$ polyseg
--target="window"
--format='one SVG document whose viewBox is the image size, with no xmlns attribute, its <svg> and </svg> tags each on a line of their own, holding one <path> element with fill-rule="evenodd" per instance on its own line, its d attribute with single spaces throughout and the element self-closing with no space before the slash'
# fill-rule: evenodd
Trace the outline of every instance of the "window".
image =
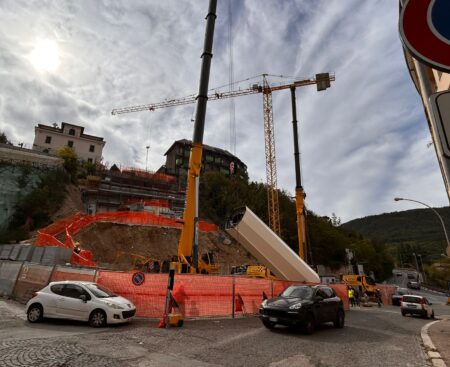
<svg viewBox="0 0 450 367">
<path fill-rule="evenodd" d="M 95 150 L 95 146 L 94 145 L 90 145 L 89 152 L 94 152 Z"/>
<path fill-rule="evenodd" d="M 87 292 L 81 287 L 77 285 L 73 284 L 66 284 L 64 288 L 63 293 L 62 295 L 66 297 L 77 298 L 79 298 L 80 295 L 87 295 Z"/>
<path fill-rule="evenodd" d="M 319 290 L 318 288 L 315 295 L 323 298 L 324 299 L 328 298 L 328 297 L 323 288 L 319 288 Z"/>
<path fill-rule="evenodd" d="M 325 293 L 327 297 L 325 298 L 333 298 L 335 296 L 334 291 L 330 288 L 322 288 L 323 292 Z"/>
<path fill-rule="evenodd" d="M 88 162 L 91 163 L 93 163 L 93 159 L 92 158 L 88 158 Z"/>
<path fill-rule="evenodd" d="M 50 136 L 46 136 L 45 141 L 46 144 L 51 144 L 52 137 Z"/>
<path fill-rule="evenodd" d="M 75 129 L 71 128 L 69 131 L 69 135 L 75 136 Z"/>
<path fill-rule="evenodd" d="M 73 146 L 73 141 L 71 141 L 69 140 L 67 145 L 72 148 Z"/>
<path fill-rule="evenodd" d="M 62 295 L 63 291 L 63 289 L 64 285 L 62 284 L 58 284 L 51 286 L 51 291 L 56 294 L 61 295 Z"/>
</svg>

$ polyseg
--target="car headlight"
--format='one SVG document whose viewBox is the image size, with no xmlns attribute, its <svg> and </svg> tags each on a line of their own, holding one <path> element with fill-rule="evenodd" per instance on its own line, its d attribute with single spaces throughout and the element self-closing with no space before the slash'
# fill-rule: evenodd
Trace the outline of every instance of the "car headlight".
<svg viewBox="0 0 450 367">
<path fill-rule="evenodd" d="M 267 306 L 267 299 L 266 299 L 262 302 L 261 307 L 263 308 Z"/>
<path fill-rule="evenodd" d="M 113 303 L 108 302 L 107 301 L 106 305 L 111 308 L 116 309 L 125 309 L 121 306 Z"/>
<path fill-rule="evenodd" d="M 302 304 L 301 303 L 297 303 L 292 305 L 288 308 L 292 310 L 297 310 L 301 308 L 302 306 Z"/>
</svg>

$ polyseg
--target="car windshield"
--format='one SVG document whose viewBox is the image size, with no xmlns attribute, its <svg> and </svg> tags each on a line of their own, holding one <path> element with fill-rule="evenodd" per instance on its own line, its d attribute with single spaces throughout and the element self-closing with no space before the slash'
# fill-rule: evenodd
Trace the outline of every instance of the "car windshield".
<svg viewBox="0 0 450 367">
<path fill-rule="evenodd" d="M 283 291 L 280 296 L 284 297 L 306 299 L 311 298 L 312 294 L 312 290 L 310 287 L 306 286 L 290 286 Z"/>
<path fill-rule="evenodd" d="M 117 295 L 107 288 L 97 284 L 86 284 L 86 287 L 92 292 L 94 296 L 98 298 L 117 297 Z"/>
<path fill-rule="evenodd" d="M 421 299 L 421 298 L 413 296 L 403 296 L 403 302 L 414 303 L 420 303 Z"/>
<path fill-rule="evenodd" d="M 404 288 L 401 288 L 397 290 L 397 294 L 400 295 L 404 295 L 409 293 L 409 291 L 408 290 Z"/>
</svg>

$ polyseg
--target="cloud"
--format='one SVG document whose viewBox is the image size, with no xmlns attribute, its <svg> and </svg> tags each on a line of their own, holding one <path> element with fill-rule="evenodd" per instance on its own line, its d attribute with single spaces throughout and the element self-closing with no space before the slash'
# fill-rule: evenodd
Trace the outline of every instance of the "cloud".
<svg viewBox="0 0 450 367">
<path fill-rule="evenodd" d="M 407 72 L 397 31 L 398 6 L 389 0 L 370 1 L 348 0 L 287 0 L 282 2 L 269 0 L 232 1 L 234 74 L 238 87 L 247 88 L 261 79 L 247 79 L 262 73 L 278 75 L 310 77 L 319 72 L 335 72 L 336 80 L 328 91 L 317 93 L 313 86 L 297 89 L 303 183 L 307 194 L 306 205 L 320 215 L 330 215 L 333 211 L 345 221 L 359 216 L 402 209 L 401 205 L 392 201 L 394 195 L 421 199 L 432 205 L 444 205 L 448 203 L 433 148 L 425 147 L 430 139 L 420 100 Z M 7 1 L 0 2 L 0 76 L 2 81 L 0 97 L 0 128 L 15 142 L 33 142 L 35 123 L 72 122 L 85 126 L 86 133 L 104 137 L 107 142 L 103 153 L 106 162 L 145 167 L 147 149 L 149 145 L 149 169 L 157 170 L 165 161 L 164 153 L 176 139 L 192 139 L 195 105 L 116 116 L 110 114 L 112 108 L 163 101 L 198 92 L 207 0 L 193 2 L 144 0 L 64 1 Z M 237 144 L 235 153 L 247 164 L 251 179 L 265 182 L 265 160 L 262 94 L 235 98 Z M 279 187 L 293 193 L 295 182 L 290 91 L 273 92 L 273 103 Z M 228 1 L 220 1 L 218 6 L 210 82 L 210 87 L 225 85 L 229 82 Z M 224 100 L 208 102 L 204 143 L 230 150 L 230 103 Z M 28 57 L 38 39 L 55 40 L 60 51 L 61 64 L 56 74 L 37 72 Z M 270 77 L 272 83 L 285 83 L 293 79 Z"/>
</svg>

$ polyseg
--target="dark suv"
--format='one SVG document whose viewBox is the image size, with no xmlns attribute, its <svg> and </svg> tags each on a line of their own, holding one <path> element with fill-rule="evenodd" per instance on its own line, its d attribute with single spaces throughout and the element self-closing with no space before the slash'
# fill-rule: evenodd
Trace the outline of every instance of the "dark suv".
<svg viewBox="0 0 450 367">
<path fill-rule="evenodd" d="M 337 296 L 332 288 L 324 286 L 292 285 L 285 289 L 278 297 L 263 301 L 259 309 L 260 317 L 265 327 L 272 329 L 277 325 L 297 326 L 301 326 L 307 334 L 312 334 L 317 324 L 328 322 L 333 322 L 335 327 L 340 328 L 344 327 L 345 318 L 345 314 L 342 300 Z"/>
</svg>

